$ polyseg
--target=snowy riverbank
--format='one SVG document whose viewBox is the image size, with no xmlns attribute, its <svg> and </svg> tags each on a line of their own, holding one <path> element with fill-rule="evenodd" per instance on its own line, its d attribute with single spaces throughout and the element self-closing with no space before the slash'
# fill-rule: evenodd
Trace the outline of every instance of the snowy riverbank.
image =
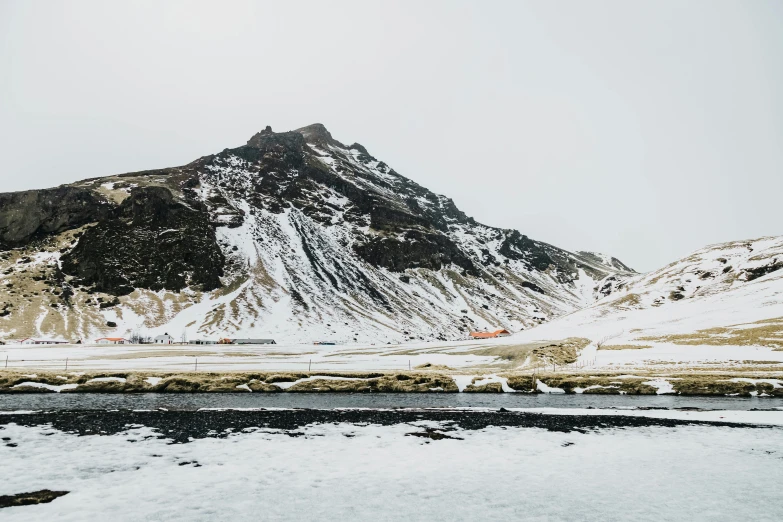
<svg viewBox="0 0 783 522">
<path fill-rule="evenodd" d="M 2 509 L 3 520 L 241 520 L 251 517 L 272 520 L 476 520 L 483 519 L 610 520 L 739 519 L 774 520 L 783 517 L 778 484 L 783 478 L 783 428 L 706 424 L 612 414 L 535 415 L 515 412 L 379 412 L 371 410 L 326 413 L 300 411 L 298 421 L 290 412 L 140 412 L 131 417 L 125 412 L 96 412 L 95 416 L 66 414 L 0 416 L 0 454 L 5 478 L 0 485 L 0 496 L 45 489 L 70 492 L 50 503 Z M 91 426 L 101 435 L 78 436 Z"/>
</svg>

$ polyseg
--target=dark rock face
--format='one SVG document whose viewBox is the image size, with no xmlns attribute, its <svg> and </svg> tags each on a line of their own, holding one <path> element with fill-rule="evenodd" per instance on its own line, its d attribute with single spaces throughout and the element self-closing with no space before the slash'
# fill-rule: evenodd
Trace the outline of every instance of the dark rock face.
<svg viewBox="0 0 783 522">
<path fill-rule="evenodd" d="M 525 281 L 521 283 L 521 287 L 527 288 L 531 290 L 541 294 L 545 294 L 544 290 L 534 283 L 527 281 Z"/>
<path fill-rule="evenodd" d="M 500 246 L 499 253 L 510 259 L 520 260 L 524 261 L 527 265 L 538 270 L 546 270 L 553 261 L 546 251 L 538 242 L 531 239 L 515 230 L 512 230 Z"/>
<path fill-rule="evenodd" d="M 295 132 L 274 133 L 268 128 L 256 134 L 248 140 L 247 145 L 236 149 L 230 149 L 233 154 L 241 154 L 241 157 L 249 161 L 260 159 L 268 160 L 273 158 L 266 155 L 271 153 L 277 161 L 286 164 L 296 164 L 301 163 L 303 156 L 303 149 L 305 146 L 305 140 L 301 133 Z"/>
<path fill-rule="evenodd" d="M 759 278 L 778 270 L 783 269 L 783 261 L 773 260 L 770 264 L 762 266 L 743 270 L 747 275 L 747 281 L 751 281 Z"/>
<path fill-rule="evenodd" d="M 168 189 L 161 187 L 134 188 L 129 197 L 107 218 L 85 232 L 73 250 L 62 256 L 62 271 L 75 277 L 79 283 L 92 286 L 96 290 L 116 295 L 125 295 L 137 288 L 178 291 L 188 286 L 194 286 L 203 290 L 212 290 L 221 286 L 219 277 L 223 274 L 224 257 L 217 243 L 214 231 L 204 207 L 190 208 L 176 201 Z"/>
<path fill-rule="evenodd" d="M 625 287 L 623 280 L 615 275 L 613 275 L 605 278 L 602 282 L 598 291 L 602 296 L 607 296 L 617 290 Z"/>
<path fill-rule="evenodd" d="M 294 132 L 301 134 L 308 142 L 320 145 L 334 145 L 342 148 L 346 148 L 345 145 L 334 139 L 330 133 L 323 124 L 317 123 L 298 129 Z M 272 130 L 268 127 L 266 128 L 270 130 Z"/>
<path fill-rule="evenodd" d="M 57 188 L 0 194 L 0 249 L 23 245 L 31 239 L 57 233 L 97 221 L 108 214 L 113 206 L 88 189 L 70 186 L 62 186 Z"/>
<path fill-rule="evenodd" d="M 450 240 L 446 237 L 432 234 L 426 235 L 421 234 L 402 241 L 392 238 L 378 238 L 355 247 L 356 253 L 362 258 L 376 266 L 384 267 L 392 271 L 401 272 L 408 268 L 426 268 L 434 270 L 439 270 L 445 265 L 453 263 L 474 275 L 479 274 L 469 258 Z"/>
</svg>

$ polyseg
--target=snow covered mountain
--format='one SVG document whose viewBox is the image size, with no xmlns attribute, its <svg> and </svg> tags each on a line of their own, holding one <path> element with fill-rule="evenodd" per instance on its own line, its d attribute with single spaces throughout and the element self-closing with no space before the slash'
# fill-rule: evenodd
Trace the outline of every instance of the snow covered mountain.
<svg viewBox="0 0 783 522">
<path fill-rule="evenodd" d="M 610 348 L 686 347 L 693 353 L 693 346 L 702 346 L 717 357 L 728 357 L 731 352 L 721 353 L 722 348 L 733 349 L 736 357 L 741 353 L 736 347 L 753 347 L 775 351 L 783 350 L 783 236 L 737 241 L 709 246 L 653 272 L 605 282 L 602 288 L 608 296 L 581 310 L 561 317 L 547 324 L 514 336 L 519 340 L 582 337 Z"/>
<path fill-rule="evenodd" d="M 251 138 L 246 145 L 200 158 L 186 166 L 110 176 L 45 190 L 0 194 L 0 339 L 36 336 L 93 339 L 100 336 L 167 332 L 178 338 L 271 337 L 288 342 L 387 342 L 465 338 L 469 330 L 505 328 L 517 332 L 581 308 L 622 285 L 635 272 L 614 258 L 587 252 L 571 253 L 512 231 L 483 225 L 462 213 L 449 198 L 433 193 L 397 173 L 357 143 L 347 146 L 334 139 L 323 125 L 316 124 L 289 132 L 275 133 L 268 127 Z"/>
</svg>

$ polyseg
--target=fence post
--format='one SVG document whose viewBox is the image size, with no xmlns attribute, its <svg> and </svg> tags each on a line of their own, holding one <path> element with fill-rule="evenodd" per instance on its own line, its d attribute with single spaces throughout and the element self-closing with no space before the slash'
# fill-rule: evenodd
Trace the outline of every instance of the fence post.
<svg viewBox="0 0 783 522">
<path fill-rule="evenodd" d="M 308 366 L 308 373 L 312 372 L 311 371 L 311 365 L 312 361 L 310 358 Z"/>
<path fill-rule="evenodd" d="M 7 354 L 5 363 L 5 367 L 7 370 L 8 364 L 8 356 Z"/>
<path fill-rule="evenodd" d="M 68 369 L 68 358 L 66 358 L 65 365 L 65 371 L 69 370 Z"/>
<path fill-rule="evenodd" d="M 198 361 L 196 356 L 195 361 L 195 367 L 194 371 L 198 372 Z"/>
</svg>

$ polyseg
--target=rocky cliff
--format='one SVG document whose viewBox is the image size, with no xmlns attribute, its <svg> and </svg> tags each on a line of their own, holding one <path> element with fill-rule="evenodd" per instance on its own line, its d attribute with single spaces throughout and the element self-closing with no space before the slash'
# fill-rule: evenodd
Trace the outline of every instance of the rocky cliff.
<svg viewBox="0 0 783 522">
<path fill-rule="evenodd" d="M 175 201 L 170 189 L 152 186 L 132 189 L 129 197 L 96 224 L 85 231 L 74 248 L 66 252 L 61 258 L 62 271 L 73 278 L 72 283 L 82 286 L 89 286 L 92 290 L 120 296 L 130 294 L 138 287 L 154 291 L 167 290 L 178 292 L 188 287 L 204 291 L 214 290 L 221 287 L 220 277 L 223 273 L 224 257 L 218 245 L 214 229 L 209 222 L 204 204 L 196 200 L 189 205 Z"/>
</svg>

